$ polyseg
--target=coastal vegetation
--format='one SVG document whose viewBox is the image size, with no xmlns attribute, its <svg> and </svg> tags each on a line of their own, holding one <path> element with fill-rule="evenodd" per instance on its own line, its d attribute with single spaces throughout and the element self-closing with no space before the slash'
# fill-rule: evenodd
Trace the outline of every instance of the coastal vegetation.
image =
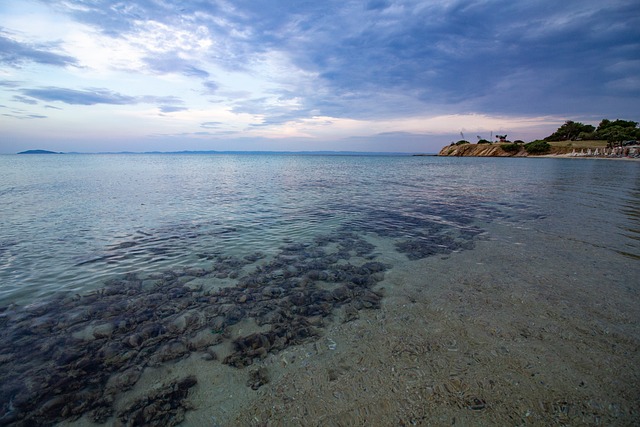
<svg viewBox="0 0 640 427">
<path fill-rule="evenodd" d="M 635 140 L 640 139 L 640 128 L 638 128 L 638 122 L 618 119 L 613 121 L 604 118 L 600 123 L 597 128 L 591 125 L 581 123 L 568 120 L 551 135 L 543 139 L 546 141 L 568 141 L 591 140 L 604 140 L 610 143 L 614 143 L 629 140 Z"/>
<path fill-rule="evenodd" d="M 504 144 L 500 144 L 500 148 L 504 151 L 510 153 L 517 153 L 524 148 L 527 154 L 545 154 L 552 148 L 546 141 L 538 140 L 526 144 L 522 141 L 518 140 L 518 141 L 512 143 Z"/>
<path fill-rule="evenodd" d="M 606 148 L 610 150 L 616 147 L 632 145 L 640 138 L 639 122 L 619 119 L 614 120 L 602 119 L 597 127 L 592 125 L 569 120 L 565 121 L 557 130 L 547 137 L 526 143 L 522 140 L 509 141 L 506 135 L 495 135 L 496 141 L 495 143 L 479 136 L 477 144 L 472 144 L 464 139 L 452 143 L 440 151 L 439 155 L 450 156 L 520 156 L 554 154 L 566 154 L 580 150 L 602 150 Z"/>
<path fill-rule="evenodd" d="M 501 144 L 500 147 L 503 150 L 507 152 L 511 152 L 514 153 L 519 151 L 520 150 L 520 146 L 516 143 L 510 143 L 508 144 Z"/>
<path fill-rule="evenodd" d="M 551 145 L 545 141 L 537 140 L 523 145 L 525 150 L 529 154 L 544 154 L 550 151 Z"/>
</svg>

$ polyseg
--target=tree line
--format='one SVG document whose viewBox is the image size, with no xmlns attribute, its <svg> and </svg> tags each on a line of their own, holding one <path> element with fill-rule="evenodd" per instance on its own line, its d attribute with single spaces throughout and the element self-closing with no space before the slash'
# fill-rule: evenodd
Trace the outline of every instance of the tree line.
<svg viewBox="0 0 640 427">
<path fill-rule="evenodd" d="M 640 128 L 638 128 L 638 122 L 617 119 L 613 121 L 604 118 L 600 123 L 597 128 L 592 125 L 585 124 L 578 122 L 568 120 L 551 135 L 543 139 L 546 141 L 564 141 L 587 140 L 605 140 L 611 143 L 640 139 Z"/>
</svg>

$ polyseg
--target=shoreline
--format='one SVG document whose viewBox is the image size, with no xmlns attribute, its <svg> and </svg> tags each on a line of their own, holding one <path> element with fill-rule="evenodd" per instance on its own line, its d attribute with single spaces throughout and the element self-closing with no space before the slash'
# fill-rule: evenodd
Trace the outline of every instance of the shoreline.
<svg viewBox="0 0 640 427">
<path fill-rule="evenodd" d="M 436 155 L 436 157 L 461 157 L 492 158 L 543 158 L 566 159 L 598 160 L 606 160 L 629 161 L 640 161 L 640 157 L 613 157 L 591 156 L 573 156 L 565 154 L 547 154 L 543 155 L 526 155 L 518 156 L 520 155 L 512 156 L 478 156 L 470 155 L 464 156 L 442 155 Z"/>
<path fill-rule="evenodd" d="M 595 140 L 591 141 L 563 141 L 547 142 L 545 146 L 532 148 L 526 144 L 506 143 L 484 144 L 473 144 L 469 143 L 448 145 L 440 149 L 438 156 L 449 157 L 512 157 L 579 158 L 626 159 L 632 160 L 640 158 L 640 145 L 636 143 L 623 146 L 612 147 L 607 141 Z"/>
<path fill-rule="evenodd" d="M 592 156 L 575 156 L 563 154 L 548 154 L 546 155 L 526 156 L 533 158 L 537 157 L 544 158 L 551 158 L 574 159 L 583 159 L 604 160 L 640 161 L 640 157 L 614 157 Z"/>
</svg>

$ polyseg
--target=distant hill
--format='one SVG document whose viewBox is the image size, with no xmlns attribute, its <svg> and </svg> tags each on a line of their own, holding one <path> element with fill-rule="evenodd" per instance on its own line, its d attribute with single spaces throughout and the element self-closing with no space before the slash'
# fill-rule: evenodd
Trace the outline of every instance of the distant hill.
<svg viewBox="0 0 640 427">
<path fill-rule="evenodd" d="M 29 150 L 17 153 L 18 154 L 62 154 L 62 153 L 45 150 L 42 150 L 39 149 L 35 150 Z"/>
</svg>

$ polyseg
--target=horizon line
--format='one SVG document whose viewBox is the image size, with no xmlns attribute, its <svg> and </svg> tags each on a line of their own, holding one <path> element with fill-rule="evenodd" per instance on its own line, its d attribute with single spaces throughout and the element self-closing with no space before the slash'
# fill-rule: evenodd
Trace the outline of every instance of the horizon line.
<svg viewBox="0 0 640 427">
<path fill-rule="evenodd" d="M 364 151 L 342 150 L 306 150 L 302 151 L 280 150 L 190 150 L 168 151 L 160 151 L 156 150 L 150 151 L 118 151 L 80 152 L 75 151 L 65 152 L 60 152 L 48 150 L 34 149 L 13 153 L 4 153 L 4 155 L 35 154 L 79 154 L 83 155 L 100 154 L 302 154 L 323 154 L 346 155 L 414 155 L 418 154 L 425 155 L 437 155 L 437 153 L 413 152 L 381 151 Z"/>
</svg>

